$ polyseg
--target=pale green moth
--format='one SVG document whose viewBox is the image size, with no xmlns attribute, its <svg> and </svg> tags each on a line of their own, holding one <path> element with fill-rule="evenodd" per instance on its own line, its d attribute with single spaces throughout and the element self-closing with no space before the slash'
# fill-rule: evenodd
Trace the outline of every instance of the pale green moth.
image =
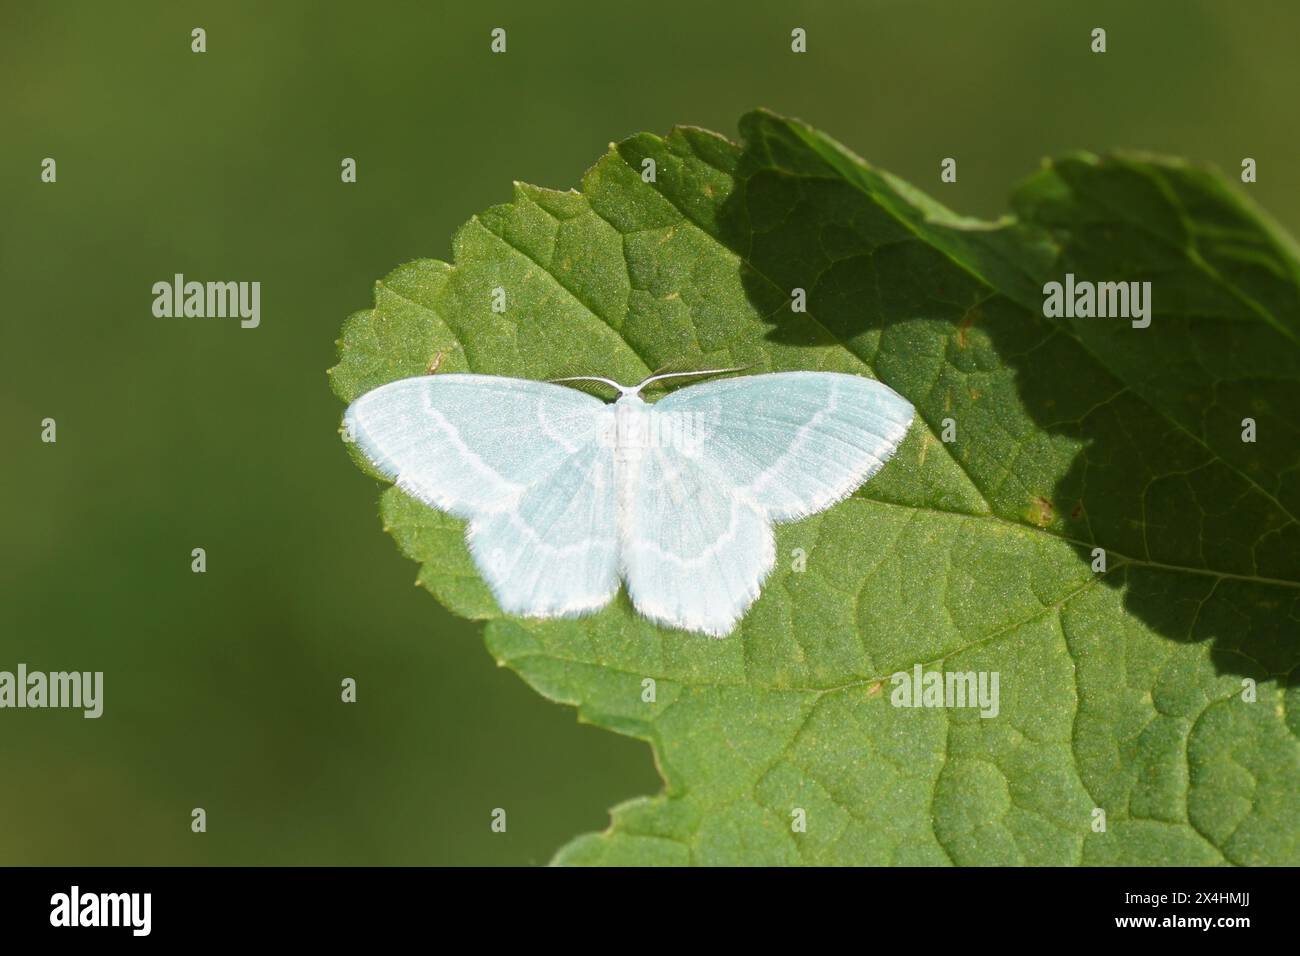
<svg viewBox="0 0 1300 956">
<path fill-rule="evenodd" d="M 572 617 L 597 611 L 615 596 L 622 578 L 636 611 L 658 624 L 721 637 L 731 632 L 757 597 L 775 561 L 774 523 L 798 520 L 829 507 L 849 495 L 892 456 L 909 429 L 914 409 L 903 397 L 877 381 L 848 374 L 800 371 L 719 379 L 683 388 L 649 404 L 639 394 L 652 381 L 687 373 L 653 376 L 633 388 L 593 376 L 621 393 L 613 404 L 561 384 L 475 374 L 429 375 L 392 382 L 366 393 L 348 406 L 344 426 L 376 468 L 410 496 L 467 521 L 467 541 L 475 562 L 504 612 L 529 617 Z"/>
</svg>

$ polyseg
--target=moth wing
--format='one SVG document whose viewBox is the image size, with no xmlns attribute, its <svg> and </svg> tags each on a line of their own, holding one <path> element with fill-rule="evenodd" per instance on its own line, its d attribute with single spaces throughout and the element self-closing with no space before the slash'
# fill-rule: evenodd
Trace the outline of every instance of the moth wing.
<svg viewBox="0 0 1300 956">
<path fill-rule="evenodd" d="M 595 610 L 609 601 L 618 588 L 618 532 L 612 449 L 608 440 L 614 414 L 610 406 L 595 397 L 554 384 L 484 375 L 447 374 L 405 379 L 376 388 L 352 402 L 345 415 L 345 428 L 374 466 L 413 498 L 468 521 L 467 539 L 473 559 L 504 611 L 534 617 L 570 616 Z"/>
<path fill-rule="evenodd" d="M 639 613 L 660 624 L 722 637 L 730 632 L 759 594 L 762 582 L 774 564 L 775 548 L 771 524 L 756 504 L 733 492 L 726 475 L 702 468 L 698 461 L 670 446 L 645 449 L 629 479 L 625 501 L 622 564 L 630 598 Z"/>
<path fill-rule="evenodd" d="M 656 412 L 672 414 L 699 437 L 698 460 L 704 469 L 726 476 L 735 493 L 754 502 L 774 522 L 790 521 L 814 514 L 845 498 L 880 469 L 895 452 L 908 431 L 915 411 L 908 401 L 884 384 L 864 377 L 839 373 L 801 371 L 722 379 L 680 389 L 654 404 Z"/>
</svg>

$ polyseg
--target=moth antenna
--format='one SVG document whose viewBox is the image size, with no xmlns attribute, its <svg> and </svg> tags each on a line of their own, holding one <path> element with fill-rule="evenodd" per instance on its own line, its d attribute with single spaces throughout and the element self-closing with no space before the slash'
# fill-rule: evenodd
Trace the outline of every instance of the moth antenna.
<svg viewBox="0 0 1300 956">
<path fill-rule="evenodd" d="M 634 392 L 638 392 L 646 386 L 654 382 L 679 377 L 712 375 L 744 371 L 754 366 L 747 366 L 664 373 L 651 375 L 635 387 Z"/>
<path fill-rule="evenodd" d="M 546 380 L 551 383 L 558 383 L 580 381 L 592 381 L 602 383 L 610 386 L 619 391 L 621 395 L 635 393 L 635 389 L 630 388 L 605 377 L 597 376 L 580 375 L 578 376 L 570 376 Z"/>
</svg>

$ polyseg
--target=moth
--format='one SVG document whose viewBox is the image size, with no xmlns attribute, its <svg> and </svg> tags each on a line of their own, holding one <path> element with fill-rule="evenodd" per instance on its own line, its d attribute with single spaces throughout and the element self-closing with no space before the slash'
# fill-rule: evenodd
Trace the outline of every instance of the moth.
<svg viewBox="0 0 1300 956">
<path fill-rule="evenodd" d="M 913 406 L 879 381 L 849 374 L 801 371 L 722 378 L 683 387 L 652 403 L 642 398 L 643 388 L 664 378 L 737 371 L 735 368 L 651 376 L 634 387 L 592 375 L 545 382 L 478 374 L 437 374 L 404 379 L 378 387 L 355 400 L 345 412 L 345 430 L 378 471 L 421 502 L 467 521 L 466 539 L 475 564 L 504 612 L 529 618 L 565 618 L 593 613 L 611 602 L 623 581 L 636 612 L 660 625 L 721 637 L 730 633 L 757 598 L 776 557 L 773 525 L 818 513 L 851 494 L 893 455 L 912 424 Z M 597 381 L 619 392 L 612 404 L 564 382 Z"/>
</svg>

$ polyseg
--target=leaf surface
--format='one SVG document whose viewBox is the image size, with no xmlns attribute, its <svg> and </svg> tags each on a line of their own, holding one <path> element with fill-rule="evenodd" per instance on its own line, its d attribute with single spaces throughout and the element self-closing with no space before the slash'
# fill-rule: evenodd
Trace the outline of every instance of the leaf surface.
<svg viewBox="0 0 1300 956">
<path fill-rule="evenodd" d="M 1137 156 L 1073 156 L 1047 164 L 1012 196 L 1014 215 L 992 224 L 962 218 L 802 123 L 759 111 L 742 119 L 740 145 L 698 128 L 635 136 L 613 147 L 569 193 L 516 184 L 513 201 L 475 216 L 453 238 L 454 265 L 422 259 L 376 284 L 375 306 L 347 321 L 332 382 L 341 400 L 431 367 L 542 379 L 582 371 L 635 382 L 663 364 L 846 371 L 880 378 L 915 404 L 918 419 L 895 459 L 845 503 L 778 531 L 778 566 L 738 631 L 724 641 L 654 628 L 623 597 L 592 618 L 545 623 L 502 616 L 469 559 L 460 524 L 388 488 L 380 499 L 384 524 L 420 568 L 420 582 L 452 611 L 484 622 L 489 651 L 546 697 L 577 707 L 581 719 L 651 743 L 665 790 L 615 807 L 608 831 L 577 838 L 557 854 L 560 863 L 1069 864 L 1294 864 L 1300 862 L 1300 711 L 1295 679 L 1300 657 L 1300 260 L 1294 242 L 1212 173 L 1177 161 Z M 1135 329 L 1126 318 L 1045 318 L 1043 285 L 1069 273 L 1081 281 L 1151 281 L 1152 324 Z M 998 674 L 997 716 L 981 717 L 979 707 L 899 707 L 890 702 L 918 664 L 924 672 Z M 791 310 L 793 289 L 807 290 L 807 312 Z M 505 290 L 506 312 L 493 312 L 493 289 Z M 1255 421 L 1256 441 L 1242 441 L 1245 418 Z"/>
</svg>

